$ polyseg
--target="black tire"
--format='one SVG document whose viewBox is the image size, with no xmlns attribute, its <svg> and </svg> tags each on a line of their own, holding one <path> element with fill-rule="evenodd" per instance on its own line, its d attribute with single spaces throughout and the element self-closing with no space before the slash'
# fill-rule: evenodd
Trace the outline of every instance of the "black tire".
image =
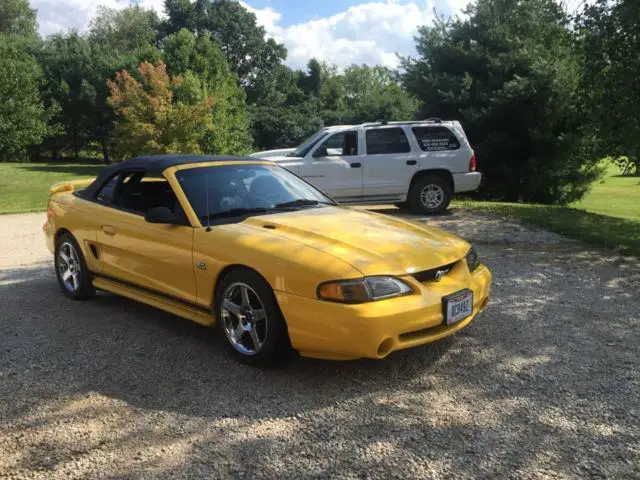
<svg viewBox="0 0 640 480">
<path fill-rule="evenodd" d="M 452 198 L 453 194 L 452 188 L 449 181 L 440 175 L 426 175 L 415 182 L 410 191 L 408 197 L 408 201 L 412 212 L 418 214 L 425 214 L 429 215 L 440 214 L 447 210 Z M 436 199 L 430 204 L 425 202 L 425 195 L 429 195 L 427 191 L 424 196 L 423 193 L 427 188 L 431 188 L 439 201 L 435 204 Z"/>
<path fill-rule="evenodd" d="M 286 324 L 278 305 L 272 289 L 268 283 L 256 272 L 247 268 L 238 268 L 226 274 L 219 284 L 216 291 L 216 306 L 215 310 L 218 328 L 227 348 L 236 358 L 239 362 L 256 366 L 270 366 L 292 351 Z M 233 332 L 237 332 L 241 323 L 250 329 L 254 329 L 257 337 L 253 336 L 250 330 L 243 330 L 237 339 Z M 243 288 L 247 293 L 249 300 L 249 305 L 241 305 L 242 301 L 237 298 L 242 297 Z M 243 308 L 243 313 L 239 316 L 233 313 L 226 307 Z M 260 315 L 253 316 L 252 312 L 260 311 L 264 311 L 264 320 L 257 320 Z M 259 347 L 255 344 L 254 337 L 260 341 Z M 225 303 L 226 298 L 232 303 Z M 223 314 L 223 303 L 225 307 Z"/>
<path fill-rule="evenodd" d="M 398 209 L 403 210 L 403 211 L 408 209 L 409 207 L 408 203 L 405 201 L 406 202 L 402 202 L 394 203 L 394 204 Z"/>
<path fill-rule="evenodd" d="M 54 260 L 56 275 L 60 286 L 64 294 L 68 297 L 74 300 L 83 300 L 95 295 L 95 290 L 92 284 L 92 275 L 87 266 L 82 251 L 74 237 L 69 233 L 63 233 L 56 241 Z M 66 280 L 62 277 L 68 271 L 72 272 L 72 276 Z M 68 258 L 70 263 L 65 262 L 64 257 Z"/>
</svg>

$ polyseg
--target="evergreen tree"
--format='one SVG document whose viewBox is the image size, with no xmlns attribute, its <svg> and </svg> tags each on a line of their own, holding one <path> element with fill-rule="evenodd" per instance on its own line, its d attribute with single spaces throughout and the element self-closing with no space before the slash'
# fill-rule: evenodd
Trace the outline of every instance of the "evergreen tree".
<svg viewBox="0 0 640 480">
<path fill-rule="evenodd" d="M 589 144 L 584 140 L 585 124 L 579 110 L 579 89 L 580 69 L 566 15 L 561 6 L 552 0 L 478 0 L 468 8 L 468 18 L 437 22 L 434 26 L 421 28 L 417 40 L 418 59 L 405 59 L 404 85 L 422 102 L 421 117 L 441 117 L 461 121 L 478 156 L 479 169 L 484 173 L 483 192 L 498 198 L 549 203 L 566 203 L 580 198 L 597 175 L 597 168 L 591 164 Z"/>
</svg>

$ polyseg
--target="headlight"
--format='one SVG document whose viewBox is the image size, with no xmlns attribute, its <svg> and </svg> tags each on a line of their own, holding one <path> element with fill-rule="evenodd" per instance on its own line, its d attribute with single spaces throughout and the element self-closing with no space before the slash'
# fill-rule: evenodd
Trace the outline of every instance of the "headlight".
<svg viewBox="0 0 640 480">
<path fill-rule="evenodd" d="M 401 296 L 412 293 L 413 289 L 408 285 L 402 281 L 393 277 L 379 276 L 372 276 L 354 280 L 336 281 L 323 283 L 318 288 L 317 295 L 322 300 L 353 304 L 368 302 Z"/>
<path fill-rule="evenodd" d="M 466 261 L 470 272 L 473 272 L 480 264 L 477 253 L 474 247 L 471 247 L 471 248 L 466 255 Z"/>
</svg>

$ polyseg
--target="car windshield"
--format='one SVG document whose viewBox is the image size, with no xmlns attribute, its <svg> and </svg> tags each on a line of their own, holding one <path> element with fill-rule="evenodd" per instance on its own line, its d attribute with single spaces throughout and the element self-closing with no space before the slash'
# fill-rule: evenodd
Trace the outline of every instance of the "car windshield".
<svg viewBox="0 0 640 480">
<path fill-rule="evenodd" d="M 176 176 L 192 207 L 200 219 L 204 221 L 208 218 L 241 216 L 302 208 L 317 208 L 324 205 L 335 205 L 333 201 L 321 192 L 282 167 L 267 165 L 240 164 L 205 167 L 196 167 L 178 171 Z"/>
<path fill-rule="evenodd" d="M 291 152 L 288 156 L 293 157 L 305 157 L 307 154 L 320 139 L 326 135 L 327 131 L 325 130 L 321 130 L 310 137 L 297 147 L 295 151 Z"/>
</svg>

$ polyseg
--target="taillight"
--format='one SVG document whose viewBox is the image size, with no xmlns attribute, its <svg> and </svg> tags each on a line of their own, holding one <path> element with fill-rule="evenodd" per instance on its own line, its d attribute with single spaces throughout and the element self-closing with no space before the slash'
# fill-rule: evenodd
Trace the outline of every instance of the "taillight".
<svg viewBox="0 0 640 480">
<path fill-rule="evenodd" d="M 477 167 L 476 155 L 473 153 L 470 159 L 469 164 L 469 172 L 475 172 Z"/>
</svg>

